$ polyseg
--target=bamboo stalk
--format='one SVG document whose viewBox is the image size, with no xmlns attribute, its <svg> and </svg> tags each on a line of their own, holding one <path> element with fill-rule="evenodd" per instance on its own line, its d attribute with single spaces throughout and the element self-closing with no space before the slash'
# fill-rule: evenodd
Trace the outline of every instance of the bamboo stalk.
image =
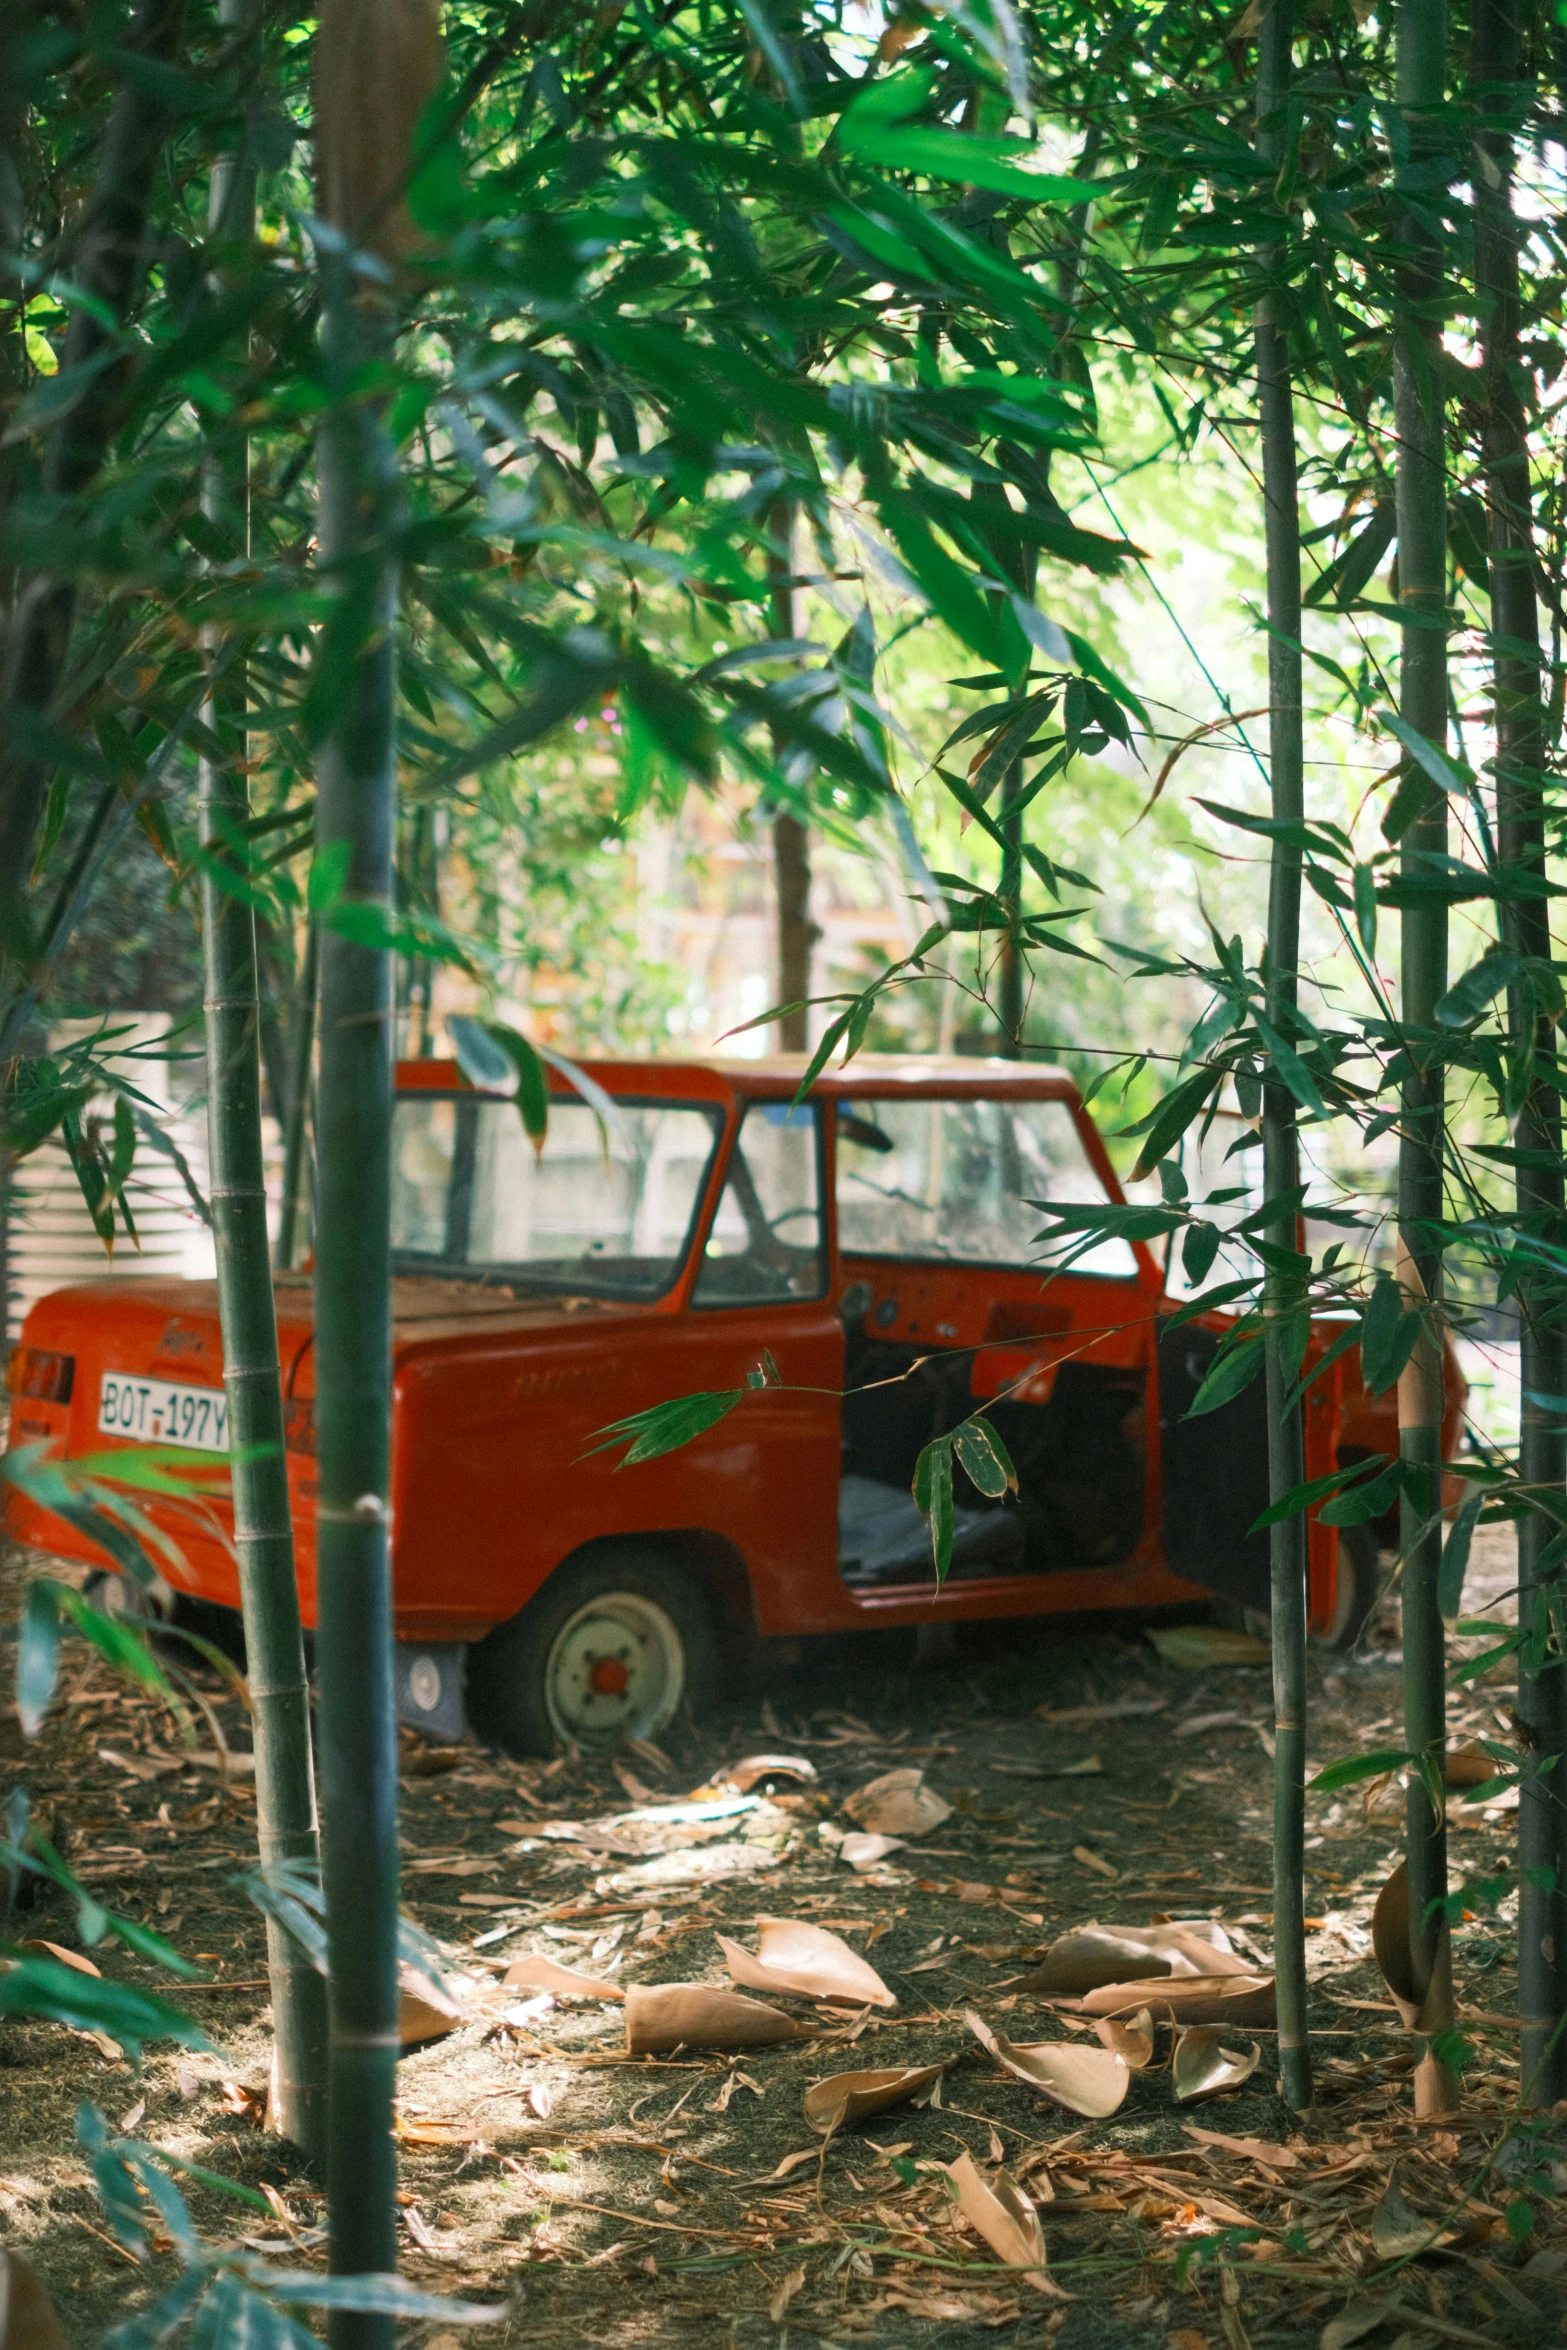
<svg viewBox="0 0 1567 2350">
<path fill-rule="evenodd" d="M 772 821 L 777 931 L 777 1003 L 801 1006 L 778 1021 L 780 1047 L 787 1052 L 805 1052 L 809 1044 L 809 1014 L 803 1002 L 811 990 L 812 950 L 819 934 L 812 921 L 810 902 L 812 877 L 809 828 L 804 819 L 781 807 Z M 768 569 L 772 581 L 770 623 L 774 638 L 787 641 L 798 637 L 798 592 L 795 586 L 797 513 L 793 500 L 781 499 L 770 508 Z M 775 759 L 785 747 L 781 738 L 774 734 Z"/>
<path fill-rule="evenodd" d="M 1543 777 L 1545 753 L 1527 415 L 1520 387 L 1518 230 L 1512 200 L 1514 157 L 1507 90 L 1521 79 L 1524 29 L 1516 0 L 1477 0 L 1472 21 L 1471 75 L 1478 114 L 1498 117 L 1498 127 L 1480 130 L 1480 146 L 1495 170 L 1474 175 L 1475 268 L 1485 387 L 1483 438 L 1489 518 L 1499 860 L 1507 871 L 1545 876 Z M 1519 1795 L 1519 2005 L 1523 2094 L 1527 2102 L 1548 2106 L 1567 2092 L 1567 1846 L 1561 1764 L 1543 1778 L 1526 1778 Z M 1561 1099 L 1554 1026 L 1521 979 L 1508 989 L 1509 1058 L 1520 1074 L 1514 1144 L 1519 1155 L 1515 1196 L 1520 1234 L 1562 1246 L 1564 1235 Z M 1567 1477 L 1567 1442 L 1546 1399 L 1561 1395 L 1567 1363 L 1562 1331 L 1552 1322 L 1552 1280 L 1526 1268 L 1519 1279 L 1521 1426 L 1519 1474 L 1525 1487 L 1559 1491 Z M 1530 1757 L 1567 1754 L 1567 1671 L 1559 1654 L 1531 1672 L 1521 1660 L 1515 1711 Z M 1545 1617 L 1560 1576 L 1540 1574 L 1539 1560 L 1554 1527 L 1545 1512 L 1530 1509 L 1517 1522 L 1520 1627 L 1528 1634 Z M 1502 908 L 1502 936 L 1517 955 L 1548 960 L 1552 951 L 1547 900 L 1512 898 Z"/>
<path fill-rule="evenodd" d="M 319 209 L 344 240 L 321 250 L 323 344 L 329 399 L 319 445 L 319 535 L 323 572 L 357 626 L 338 709 L 318 766 L 317 857 L 342 860 L 341 901 L 357 918 L 358 940 L 327 924 L 320 933 L 315 1290 L 318 1458 L 318 1665 L 331 2023 L 328 2195 L 330 2265 L 335 2273 L 393 2272 L 397 2255 L 394 2102 L 399 2039 L 397 1787 L 390 1538 L 391 1305 L 390 1204 L 394 1002 L 391 951 L 364 938 L 363 923 L 390 931 L 395 856 L 398 467 L 379 404 L 355 385 L 364 369 L 390 352 L 396 326 L 384 269 L 414 232 L 398 200 L 407 180 L 413 126 L 439 75 L 438 9 L 431 0 L 325 0 L 317 38 L 315 109 Z M 396 2322 L 390 2315 L 334 2310 L 328 2325 L 333 2350 L 393 2350 Z M 377 246 L 377 264 L 361 266 L 360 241 Z"/>
<path fill-rule="evenodd" d="M 392 990 L 390 954 L 328 931 L 321 937 L 315 1325 L 318 1468 L 318 1633 L 324 1877 L 331 1965 L 330 2114 L 328 2168 L 331 2267 L 339 2274 L 394 2270 L 396 2262 L 393 2108 L 397 2054 L 397 1799 L 388 1510 L 391 1351 L 389 1221 Z M 339 399 L 326 419 L 320 450 L 320 556 L 341 594 L 352 580 L 365 582 L 372 627 L 351 667 L 343 709 L 319 761 L 318 855 L 347 844 L 346 900 L 390 912 L 395 788 L 393 713 L 396 570 L 385 540 L 395 472 L 384 434 L 364 406 Z M 340 387 L 365 349 L 346 264 L 333 255 L 325 267 L 324 324 L 331 376 Z M 337 2350 L 392 2350 L 391 2319 L 336 2311 L 329 2332 Z"/>
<path fill-rule="evenodd" d="M 1393 352 L 1399 588 L 1402 623 L 1400 714 L 1440 752 L 1447 734 L 1445 438 L 1439 379 L 1442 297 L 1441 265 L 1430 231 L 1412 206 L 1398 225 L 1403 253 Z M 1398 1274 L 1407 1305 L 1441 1306 L 1445 1084 L 1435 1007 L 1447 984 L 1447 919 L 1445 903 L 1406 908 L 1401 917 L 1401 1017 L 1403 1033 L 1398 1199 Z M 1436 1312 L 1430 1313 L 1398 1387 L 1400 1450 L 1406 1478 L 1401 1504 L 1405 1727 L 1407 1744 L 1439 1781 L 1446 1739 L 1444 1634 L 1437 1593 L 1443 1538 L 1441 1511 L 1442 1331 Z M 1415 161 L 1439 152 L 1447 27 L 1446 0 L 1399 0 L 1396 23 L 1397 98 Z M 1447 1870 L 1445 1821 L 1418 1769 L 1410 1774 L 1406 1820 L 1410 1949 L 1421 2002 L 1435 1974 Z M 1433 784 L 1401 839 L 1401 871 L 1416 880 L 1447 842 L 1446 796 Z M 1451 2109 L 1458 2097 L 1455 2079 L 1426 2049 L 1416 2077 L 1417 2108 L 1430 2115 Z"/>
<path fill-rule="evenodd" d="M 292 1532 L 262 1147 L 259 1043 L 260 1011 L 254 911 L 203 869 L 201 891 L 211 1200 L 229 1432 L 235 1537 L 254 1734 L 258 1847 L 262 1865 L 318 1857 L 309 1709 Z M 278 2128 L 314 2159 L 324 2150 L 326 2114 L 326 2007 L 324 1987 L 308 1955 L 283 1925 L 268 1918 L 267 1940 L 275 2051 L 272 2109 Z M 199 774 L 201 829 L 209 857 L 226 858 L 250 813 L 244 771 L 244 682 L 242 664 L 231 661 L 206 719 L 232 746 L 229 761 L 201 760 Z M 236 434 L 203 462 L 203 506 L 212 523 L 242 555 L 249 542 L 248 450 Z M 253 233 L 255 172 L 242 147 L 213 164 L 208 232 L 220 246 L 239 246 Z M 246 0 L 220 0 L 219 24 L 237 28 L 245 20 Z"/>
<path fill-rule="evenodd" d="M 305 1146 L 314 1056 L 319 963 L 319 936 L 313 924 L 307 932 L 301 963 L 292 1028 L 288 1100 L 284 1136 L 283 1174 L 276 1259 L 279 1270 L 292 1270 L 297 1252 L 299 1215 L 305 1176 Z"/>
<path fill-rule="evenodd" d="M 999 884 L 1001 899 L 1016 912 L 1021 909 L 1023 886 L 1023 814 L 1018 804 L 1024 783 L 1021 758 L 1009 766 L 1002 782 L 999 824 L 1004 843 Z M 997 1006 L 1001 1058 L 1021 1058 L 1024 1011 L 1024 959 L 1014 938 L 1009 935 L 1003 942 L 998 975 Z"/>
<path fill-rule="evenodd" d="M 1274 1958 L 1277 1988 L 1280 2093 L 1296 2111 L 1312 2104 L 1304 1916 L 1305 1777 L 1307 1702 L 1307 1519 L 1298 1511 L 1270 1528 L 1271 1635 L 1275 1725 L 1274 1798 Z M 1255 353 L 1263 472 L 1269 621 L 1270 781 L 1273 818 L 1298 824 L 1304 817 L 1300 548 L 1295 417 L 1287 331 L 1278 284 L 1286 257 L 1280 242 L 1258 256 L 1265 281 L 1255 314 Z M 1288 1402 L 1297 1367 L 1289 1330 L 1303 1303 L 1301 1278 L 1274 1261 L 1263 1279 L 1270 1502 L 1277 1502 L 1306 1478 L 1301 1398 Z M 1292 1037 L 1298 994 L 1302 860 L 1297 844 L 1275 835 L 1270 852 L 1267 995 L 1270 1023 Z M 1283 110 L 1292 77 L 1293 0 L 1272 0 L 1259 32 L 1256 147 L 1269 164 L 1283 160 Z M 1295 1097 L 1275 1076 L 1265 1085 L 1263 1101 L 1264 1201 L 1276 1202 L 1294 1192 L 1300 1176 Z M 1274 1250 L 1284 1250 L 1294 1234 L 1290 1231 L 1268 1227 Z"/>
</svg>

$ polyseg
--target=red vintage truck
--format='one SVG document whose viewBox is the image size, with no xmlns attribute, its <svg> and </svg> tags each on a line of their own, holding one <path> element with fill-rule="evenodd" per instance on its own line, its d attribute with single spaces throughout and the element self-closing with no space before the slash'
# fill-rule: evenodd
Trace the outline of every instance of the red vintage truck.
<svg viewBox="0 0 1567 2350">
<path fill-rule="evenodd" d="M 555 1074 L 547 1141 L 536 1157 L 514 1103 L 436 1059 L 399 1065 L 394 1134 L 395 1359 L 392 1500 L 399 1700 L 404 1717 L 449 1735 L 463 1720 L 518 1752 L 652 1733 L 716 1688 L 727 1640 L 1187 1602 L 1206 1591 L 1265 1606 L 1268 1538 L 1249 1531 L 1267 1499 L 1262 1381 L 1216 1413 L 1183 1416 L 1226 1325 L 1221 1316 L 1174 1328 L 1159 1264 L 1144 1246 L 1104 1239 L 1070 1270 L 1042 1268 L 1038 1203 L 1122 1198 L 1102 1141 L 1065 1073 L 1011 1062 L 861 1056 L 791 1110 L 802 1067 L 788 1059 L 589 1063 L 587 1093 Z M 152 1442 L 227 1451 L 215 1285 L 151 1279 L 65 1288 L 36 1304 L 10 1362 L 10 1442 L 77 1456 Z M 952 1570 L 937 1590 L 927 1533 L 909 1493 L 916 1455 L 984 1401 L 1019 1473 L 1018 1499 L 991 1502 L 959 1478 Z M 311 1280 L 301 1272 L 276 1279 L 288 1453 L 304 1622 L 316 1618 Z M 592 1447 L 606 1425 L 671 1397 L 743 1385 L 766 1351 L 781 1375 L 684 1450 L 626 1469 Z M 1366 1396 L 1351 1353 L 1308 1391 L 1307 1474 L 1358 1453 L 1396 1449 L 1394 1399 Z M 1375 1537 L 1311 1526 L 1311 1621 L 1329 1641 L 1356 1629 L 1376 1588 Z M 188 1595 L 233 1610 L 239 1587 L 221 1516 L 152 1505 L 183 1554 Z M 5 1530 L 43 1551 L 105 1567 L 90 1540 L 9 1486 Z"/>
</svg>

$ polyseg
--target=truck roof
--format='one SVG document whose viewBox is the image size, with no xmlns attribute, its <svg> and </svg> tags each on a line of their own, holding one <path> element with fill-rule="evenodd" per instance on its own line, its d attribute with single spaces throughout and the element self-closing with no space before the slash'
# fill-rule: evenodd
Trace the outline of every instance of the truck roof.
<svg viewBox="0 0 1567 2350">
<path fill-rule="evenodd" d="M 1076 1104 L 1080 1097 L 1076 1082 L 1060 1067 L 987 1057 L 870 1053 L 858 1054 L 846 1068 L 830 1067 L 819 1073 L 811 1088 L 813 1098 L 882 1099 L 958 1094 L 984 1098 L 1004 1094 L 1021 1099 L 1054 1099 Z M 763 1057 L 715 1056 L 630 1059 L 583 1059 L 582 1070 L 612 1093 L 652 1092 L 667 1098 L 791 1097 L 808 1067 L 807 1055 L 779 1053 Z M 399 1092 L 473 1090 L 455 1060 L 400 1061 L 395 1078 Z M 569 1092 L 569 1081 L 551 1070 L 551 1091 Z"/>
</svg>

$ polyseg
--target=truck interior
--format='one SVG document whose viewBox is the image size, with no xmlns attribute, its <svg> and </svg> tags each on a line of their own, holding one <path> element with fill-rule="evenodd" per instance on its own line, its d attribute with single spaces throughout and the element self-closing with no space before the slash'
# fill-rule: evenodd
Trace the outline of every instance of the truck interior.
<svg viewBox="0 0 1567 2350">
<path fill-rule="evenodd" d="M 1147 1516 L 1147 1419 L 1152 1335 L 1135 1256 L 1125 1242 L 1101 1241 L 1069 1268 L 1051 1271 L 1040 1203 L 1081 1204 L 1104 1196 L 1065 1102 L 960 1098 L 839 1103 L 837 1110 L 837 1195 L 846 1347 L 840 1503 L 840 1575 L 857 1590 L 929 1579 L 930 1538 L 909 1493 L 919 1451 L 984 1403 L 1019 1476 L 1016 1506 L 987 1499 L 957 1470 L 952 1576 L 958 1580 L 1122 1566 L 1140 1550 Z"/>
</svg>

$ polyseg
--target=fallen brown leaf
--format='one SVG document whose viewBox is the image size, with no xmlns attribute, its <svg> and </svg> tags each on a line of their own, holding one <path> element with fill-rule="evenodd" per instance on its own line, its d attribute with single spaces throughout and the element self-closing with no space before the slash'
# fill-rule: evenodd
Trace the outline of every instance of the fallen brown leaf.
<svg viewBox="0 0 1567 2350">
<path fill-rule="evenodd" d="M 1119 1872 L 1100 1855 L 1087 1846 L 1079 1844 L 1072 1847 L 1072 1856 L 1081 1865 L 1113 1882 L 1119 1881 Z"/>
<path fill-rule="evenodd" d="M 1166 1709 L 1171 1701 L 1164 1694 L 1141 1698 L 1131 1698 L 1064 1709 L 1052 1709 L 1042 1706 L 1035 1708 L 1037 1717 L 1054 1727 L 1076 1726 L 1116 1719 L 1152 1714 Z"/>
<path fill-rule="evenodd" d="M 1268 1643 L 1248 1633 L 1212 1625 L 1180 1625 L 1145 1629 L 1145 1635 L 1156 1650 L 1162 1662 L 1182 1669 L 1197 1670 L 1226 1665 L 1265 1664 L 1271 1659 Z"/>
<path fill-rule="evenodd" d="M 1253 2138 L 1235 2137 L 1209 2131 L 1188 2123 L 1182 2125 L 1184 2133 L 1200 2144 L 1235 2154 L 1244 2160 L 1267 2163 L 1271 2168 L 1285 2169 L 1297 2166 L 1301 2158 L 1299 2152 L 1289 2147 Z"/>
<path fill-rule="evenodd" d="M 234 2080 L 227 2079 L 220 2082 L 220 2098 L 218 2110 L 227 2115 L 244 2120 L 254 2126 L 262 2126 L 268 2102 L 266 2092 L 250 2088 Z"/>
<path fill-rule="evenodd" d="M 1104 2017 L 1095 2019 L 1094 2030 L 1103 2045 L 1121 2057 L 1132 2071 L 1145 2069 L 1152 2060 L 1155 2045 L 1153 2017 L 1146 2007 L 1125 2021 Z"/>
<path fill-rule="evenodd" d="M 998 2170 L 989 2181 L 980 2172 L 967 2151 L 948 2167 L 947 2174 L 957 2191 L 959 2210 L 1003 2264 L 1030 2272 L 1027 2279 L 1039 2291 L 1050 2291 L 1045 2276 L 1047 2253 L 1042 2224 L 1033 2203 L 1005 2170 Z"/>
<path fill-rule="evenodd" d="M 527 1988 L 563 1996 L 622 2002 L 626 1995 L 624 1988 L 561 1965 L 546 1955 L 520 1957 L 509 1965 L 502 1979 L 502 1988 Z"/>
<path fill-rule="evenodd" d="M 1358 2297 L 1351 2301 L 1343 2311 L 1324 2326 L 1320 2339 L 1321 2350 L 1350 2350 L 1350 2346 L 1395 2316 L 1397 2306 L 1393 2301 Z"/>
<path fill-rule="evenodd" d="M 837 1935 L 814 1925 L 765 1915 L 757 1917 L 758 1951 L 754 1956 L 722 1933 L 717 1936 L 731 1978 L 748 1988 L 807 1997 L 832 2003 L 893 2008 L 898 2002 L 876 1971 Z"/>
<path fill-rule="evenodd" d="M 716 1783 L 727 1791 L 749 1793 L 758 1786 L 780 1781 L 802 1784 L 814 1781 L 817 1776 L 814 1765 L 809 1760 L 782 1754 L 765 1753 L 746 1757 L 725 1769 Z"/>
<path fill-rule="evenodd" d="M 767 2307 L 769 2320 L 776 2325 L 781 2325 L 790 2303 L 805 2283 L 807 2272 L 803 2264 L 787 2274 L 769 2297 Z"/>
<path fill-rule="evenodd" d="M 1208 1923 L 1135 1927 L 1107 1926 L 1092 1920 L 1056 1938 L 1041 1964 L 1019 1987 L 1049 1997 L 1077 1995 L 1111 1983 L 1148 1979 L 1209 1977 L 1247 1972 L 1246 1963 L 1236 1954 L 1222 1928 Z"/>
<path fill-rule="evenodd" d="M 1260 2050 L 1256 2042 L 1242 2050 L 1224 2046 L 1219 2028 L 1201 2025 L 1181 2031 L 1174 2045 L 1171 2070 L 1173 2092 L 1177 2102 L 1190 2103 L 1239 2086 L 1253 2075 L 1260 2061 Z"/>
<path fill-rule="evenodd" d="M 828 2135 L 908 2099 L 939 2080 L 944 2069 L 940 2064 L 926 2067 L 861 2070 L 834 2075 L 809 2087 L 804 2098 L 805 2118 L 810 2126 Z"/>
<path fill-rule="evenodd" d="M 810 2028 L 764 2003 L 700 1984 L 629 1985 L 625 2003 L 628 2050 L 634 2054 L 668 2050 L 681 2045 L 697 2047 L 747 2047 L 811 2037 Z"/>
<path fill-rule="evenodd" d="M 923 1771 L 911 1765 L 882 1774 L 848 1798 L 841 1808 L 867 1833 L 909 1837 L 930 1833 L 952 1815 L 952 1806 L 925 1784 Z"/>
<path fill-rule="evenodd" d="M 93 1977 L 101 1977 L 101 1970 L 90 1960 L 80 1953 L 43 1938 L 31 1938 L 21 1944 L 22 1949 L 51 1957 L 65 1966 Z M 3 2350 L 4 2336 L 0 2333 L 0 2350 Z"/>
<path fill-rule="evenodd" d="M 399 2039 L 404 2050 L 423 2045 L 457 2031 L 469 2018 L 465 2009 L 446 1987 L 429 1975 L 405 1964 L 399 1972 Z"/>
<path fill-rule="evenodd" d="M 1370 2229 L 1373 2248 L 1380 2259 L 1389 2260 L 1402 2259 L 1435 2242 L 1443 2232 L 1411 2210 L 1403 2197 L 1395 2172 L 1371 2216 Z"/>
<path fill-rule="evenodd" d="M 1275 1987 L 1273 1979 L 1243 1974 L 1192 1978 L 1175 1981 L 1133 1981 L 1103 1986 L 1073 2003 L 1079 2012 L 1094 2016 L 1127 2014 L 1146 2006 L 1154 2018 L 1185 2024 L 1270 2025 L 1275 2021 Z"/>
<path fill-rule="evenodd" d="M 861 1874 L 893 1852 L 903 1849 L 906 1840 L 899 1837 L 856 1830 L 837 1834 L 834 1839 L 840 1860 Z"/>
<path fill-rule="evenodd" d="M 963 2294 L 943 2289 L 893 2286 L 872 2306 L 875 2310 L 894 2309 L 934 2321 L 975 2325 L 985 2328 L 996 2328 L 1015 2323 L 1022 2313 L 1018 2299 L 1005 2293 L 992 2295 Z"/>
<path fill-rule="evenodd" d="M 1089 2047 L 1078 2043 L 1017 2045 L 992 2031 L 974 2011 L 965 2011 L 964 2022 L 990 2054 L 1017 2077 L 1068 2110 L 1090 2118 L 1104 2118 L 1118 2109 L 1125 2099 L 1131 2074 L 1125 2056 L 1105 2047 Z"/>
<path fill-rule="evenodd" d="M 53 2303 L 30 2263 L 20 2253 L 0 2251 L 0 2350 L 69 2350 L 66 2333 Z"/>
</svg>

